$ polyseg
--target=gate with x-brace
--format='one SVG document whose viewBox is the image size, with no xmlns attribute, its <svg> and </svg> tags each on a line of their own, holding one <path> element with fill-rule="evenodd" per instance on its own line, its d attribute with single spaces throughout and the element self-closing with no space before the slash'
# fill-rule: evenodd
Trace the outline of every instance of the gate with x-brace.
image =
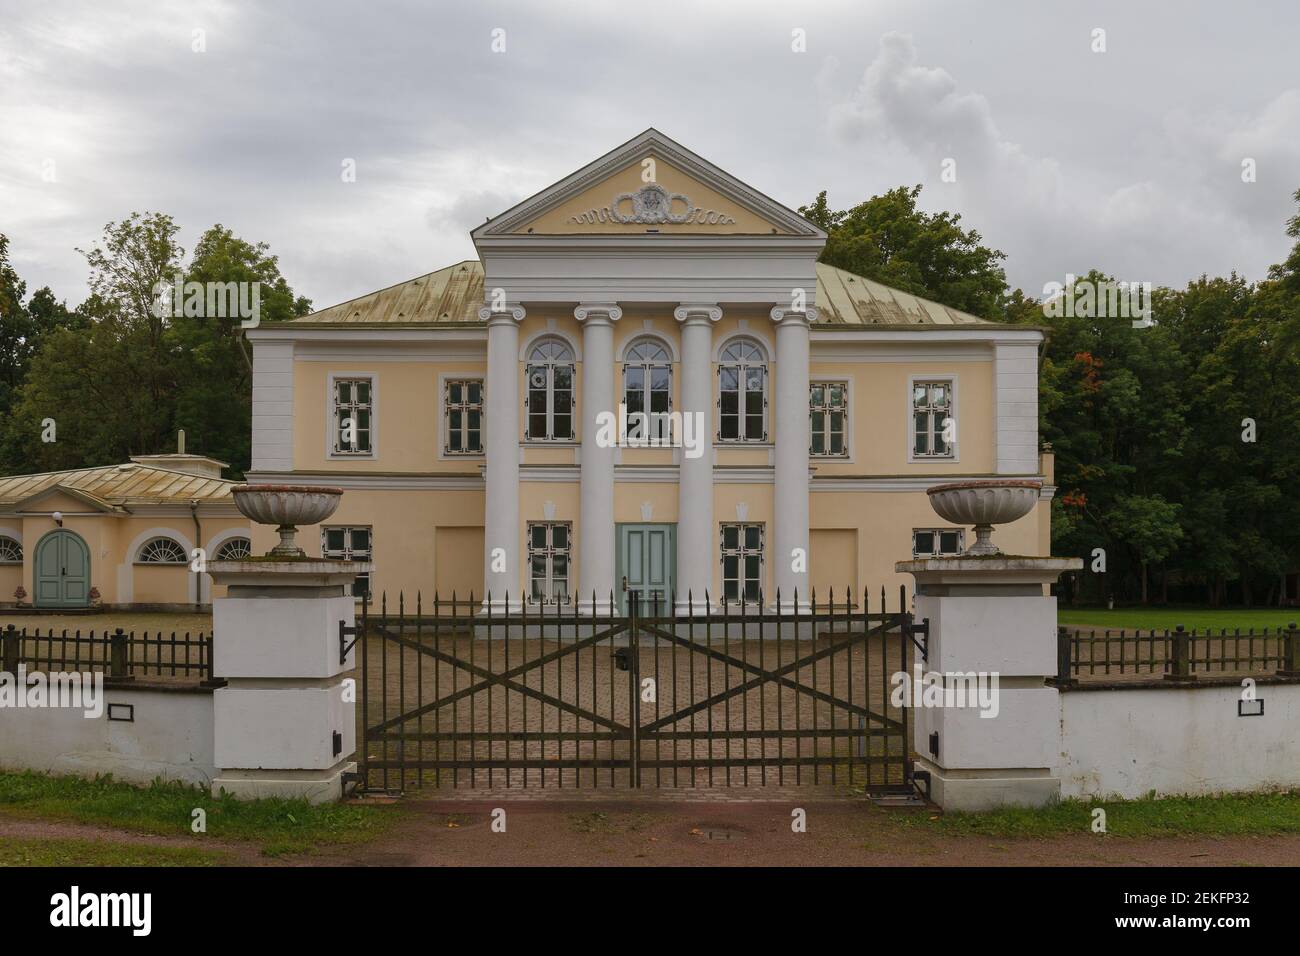
<svg viewBox="0 0 1300 956">
<path fill-rule="evenodd" d="M 874 793 L 911 789 L 909 722 L 896 674 L 910 675 L 914 651 L 923 650 L 924 626 L 914 623 L 901 590 L 896 608 L 847 592 L 787 602 L 650 607 L 631 595 L 626 614 L 590 615 L 566 605 L 435 599 L 366 606 L 359 622 L 361 778 L 367 789 L 397 791 L 440 786 L 487 788 L 677 787 L 839 784 Z"/>
</svg>

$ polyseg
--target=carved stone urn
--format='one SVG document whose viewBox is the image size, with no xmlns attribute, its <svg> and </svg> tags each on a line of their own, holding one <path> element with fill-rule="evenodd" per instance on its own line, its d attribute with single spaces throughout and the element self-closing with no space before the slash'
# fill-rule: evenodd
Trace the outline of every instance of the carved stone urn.
<svg viewBox="0 0 1300 956">
<path fill-rule="evenodd" d="M 940 517 L 955 524 L 974 526 L 977 541 L 964 552 L 969 556 L 997 555 L 1003 553 L 991 542 L 992 526 L 1017 520 L 1030 512 L 1039 498 L 1042 482 L 1037 480 L 987 479 L 946 483 L 929 488 L 928 493 L 931 506 Z"/>
<path fill-rule="evenodd" d="M 316 524 L 326 519 L 335 512 L 343 492 L 342 488 L 313 486 L 287 485 L 240 485 L 232 488 L 233 500 L 241 514 L 260 524 L 276 525 L 280 536 L 280 543 L 269 552 L 268 556 L 287 558 L 307 557 L 305 552 L 295 544 L 297 526 Z"/>
</svg>

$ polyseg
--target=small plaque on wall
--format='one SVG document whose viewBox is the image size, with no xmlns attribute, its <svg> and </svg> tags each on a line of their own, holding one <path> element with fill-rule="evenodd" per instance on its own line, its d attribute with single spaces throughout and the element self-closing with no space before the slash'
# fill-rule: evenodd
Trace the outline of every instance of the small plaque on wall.
<svg viewBox="0 0 1300 956">
<path fill-rule="evenodd" d="M 110 721 L 134 722 L 134 705 L 122 703 L 109 703 L 107 707 L 107 716 Z"/>
</svg>

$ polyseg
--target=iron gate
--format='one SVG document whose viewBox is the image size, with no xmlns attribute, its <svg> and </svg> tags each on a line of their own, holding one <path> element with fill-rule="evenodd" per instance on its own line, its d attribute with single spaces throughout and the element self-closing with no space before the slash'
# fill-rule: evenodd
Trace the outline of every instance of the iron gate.
<svg viewBox="0 0 1300 956">
<path fill-rule="evenodd" d="M 896 610 L 888 610 L 883 589 L 877 603 L 847 595 L 776 611 L 759 603 L 714 608 L 644 606 L 633 596 L 624 615 L 592 616 L 570 606 L 525 605 L 505 614 L 474 598 L 389 603 L 363 607 L 359 630 L 361 705 L 358 709 L 361 780 L 366 789 L 392 791 L 429 787 L 689 787 L 818 783 L 847 785 L 875 792 L 910 790 L 908 711 L 891 700 L 895 674 L 912 670 L 913 626 L 902 588 Z"/>
</svg>

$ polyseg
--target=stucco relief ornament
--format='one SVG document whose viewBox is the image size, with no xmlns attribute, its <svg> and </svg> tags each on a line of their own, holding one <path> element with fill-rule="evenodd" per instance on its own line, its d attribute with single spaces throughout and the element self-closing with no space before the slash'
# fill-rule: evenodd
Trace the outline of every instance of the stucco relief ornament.
<svg viewBox="0 0 1300 956">
<path fill-rule="evenodd" d="M 671 193 L 656 183 L 650 183 L 635 192 L 621 193 L 615 196 L 610 205 L 585 211 L 570 217 L 570 223 L 577 224 L 613 223 L 654 225 L 695 223 L 702 224 L 734 224 L 734 218 L 718 211 L 696 207 L 685 194 Z"/>
</svg>

